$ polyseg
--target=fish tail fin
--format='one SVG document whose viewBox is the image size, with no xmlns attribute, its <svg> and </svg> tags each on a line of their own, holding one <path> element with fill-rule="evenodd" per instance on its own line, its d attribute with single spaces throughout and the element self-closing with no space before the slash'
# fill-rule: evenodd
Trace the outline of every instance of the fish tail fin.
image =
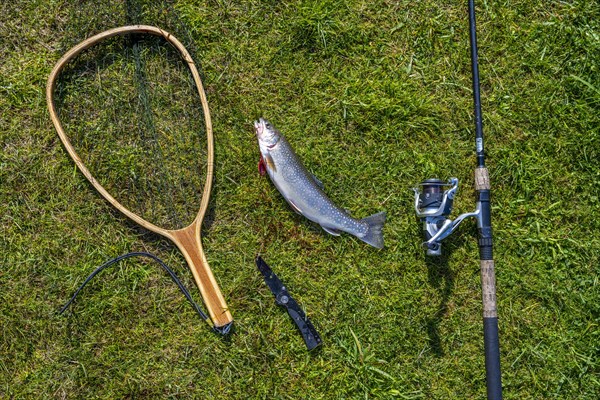
<svg viewBox="0 0 600 400">
<path fill-rule="evenodd" d="M 368 217 L 362 219 L 361 222 L 365 222 L 369 227 L 366 235 L 359 238 L 369 244 L 379 249 L 384 248 L 383 230 L 383 226 L 385 222 L 386 218 L 386 212 L 380 212 L 375 214 Z"/>
</svg>

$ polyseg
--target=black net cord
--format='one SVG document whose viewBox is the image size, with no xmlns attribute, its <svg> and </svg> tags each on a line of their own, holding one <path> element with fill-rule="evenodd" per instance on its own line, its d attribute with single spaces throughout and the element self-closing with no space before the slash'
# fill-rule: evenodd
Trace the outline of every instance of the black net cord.
<svg viewBox="0 0 600 400">
<path fill-rule="evenodd" d="M 66 310 L 73 302 L 81 290 L 99 273 L 108 267 L 128 258 L 135 257 L 145 257 L 150 258 L 158 263 L 169 274 L 173 281 L 179 288 L 180 290 L 190 303 L 194 309 L 203 320 L 208 320 L 208 316 L 204 313 L 197 303 L 193 300 L 188 290 L 179 279 L 171 268 L 166 265 L 161 259 L 151 253 L 143 252 L 130 252 L 110 260 L 98 267 L 93 271 L 79 287 L 68 302 L 60 309 L 59 314 L 63 314 Z"/>
</svg>

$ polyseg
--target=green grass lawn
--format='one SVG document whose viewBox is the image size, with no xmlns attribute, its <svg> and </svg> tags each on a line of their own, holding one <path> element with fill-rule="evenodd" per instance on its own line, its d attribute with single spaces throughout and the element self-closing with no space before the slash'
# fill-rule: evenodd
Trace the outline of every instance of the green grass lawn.
<svg viewBox="0 0 600 400">
<path fill-rule="evenodd" d="M 466 1 L 307 0 L 290 2 L 175 0 L 172 6 L 103 1 L 17 0 L 0 4 L 0 321 L 0 398 L 98 398 L 473 399 L 486 397 L 476 224 L 469 220 L 445 244 L 443 257 L 430 260 L 420 247 L 421 231 L 414 215 L 412 186 L 426 178 L 457 176 L 462 182 L 453 215 L 473 210 L 474 131 Z M 593 1 L 508 0 L 477 2 L 481 86 L 488 167 L 491 175 L 502 372 L 505 399 L 598 399 L 600 390 L 600 5 Z M 56 61 L 72 46 L 91 34 L 131 22 L 152 24 L 172 30 L 188 46 L 201 70 L 214 124 L 216 157 L 214 187 L 202 244 L 236 322 L 235 333 L 224 339 L 209 331 L 160 267 L 145 260 L 130 259 L 98 275 L 64 316 L 56 313 L 95 266 L 128 251 L 152 251 L 173 267 L 199 303 L 201 299 L 181 254 L 170 243 L 133 225 L 93 190 L 68 156 L 51 123 L 45 101 L 45 83 Z M 292 211 L 268 179 L 257 172 L 259 153 L 251 122 L 262 115 L 281 129 L 306 165 L 324 184 L 327 195 L 358 218 L 386 210 L 385 248 L 379 252 L 349 235 L 334 238 Z M 277 306 L 252 261 L 260 252 L 307 313 L 324 340 L 321 350 L 309 354 L 287 313 Z"/>
</svg>

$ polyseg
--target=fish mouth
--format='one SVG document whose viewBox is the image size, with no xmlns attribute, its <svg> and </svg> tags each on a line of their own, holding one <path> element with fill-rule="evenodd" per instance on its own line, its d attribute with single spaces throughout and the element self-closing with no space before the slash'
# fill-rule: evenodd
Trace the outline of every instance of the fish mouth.
<svg viewBox="0 0 600 400">
<path fill-rule="evenodd" d="M 273 149 L 274 147 L 279 141 L 281 137 L 278 131 L 273 127 L 269 121 L 263 118 L 259 118 L 259 120 L 254 122 L 254 126 L 257 137 L 259 143 L 265 146 L 269 149 Z"/>
<path fill-rule="evenodd" d="M 258 121 L 254 121 L 254 127 L 257 137 L 260 137 L 264 131 L 265 129 L 265 120 L 262 118 L 261 117 Z"/>
</svg>

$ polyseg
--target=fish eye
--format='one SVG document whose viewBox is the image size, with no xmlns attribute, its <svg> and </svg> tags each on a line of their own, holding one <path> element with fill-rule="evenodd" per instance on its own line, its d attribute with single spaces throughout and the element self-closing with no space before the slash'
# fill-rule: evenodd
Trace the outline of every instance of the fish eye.
<svg viewBox="0 0 600 400">
<path fill-rule="evenodd" d="M 272 127 L 271 123 L 268 122 L 264 125 L 269 129 L 273 128 Z"/>
</svg>

